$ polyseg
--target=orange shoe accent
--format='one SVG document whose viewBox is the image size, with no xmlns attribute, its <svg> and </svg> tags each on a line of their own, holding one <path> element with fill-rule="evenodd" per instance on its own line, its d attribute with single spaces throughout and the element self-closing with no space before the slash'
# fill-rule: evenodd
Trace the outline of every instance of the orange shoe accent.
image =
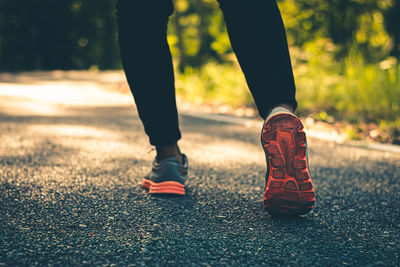
<svg viewBox="0 0 400 267">
<path fill-rule="evenodd" d="M 262 132 L 262 141 L 269 165 L 270 170 L 268 180 L 264 194 L 264 207 L 269 212 L 273 214 L 300 215 L 308 213 L 313 208 L 315 201 L 315 193 L 309 169 L 306 152 L 306 137 L 303 129 L 303 125 L 297 117 L 289 113 L 277 113 L 270 117 L 264 124 Z"/>
<path fill-rule="evenodd" d="M 182 195 L 186 195 L 186 193 L 183 185 L 177 182 L 173 181 L 169 181 L 157 183 L 147 179 L 143 179 L 142 186 L 147 189 L 148 189 L 150 194 L 171 194 Z"/>
</svg>

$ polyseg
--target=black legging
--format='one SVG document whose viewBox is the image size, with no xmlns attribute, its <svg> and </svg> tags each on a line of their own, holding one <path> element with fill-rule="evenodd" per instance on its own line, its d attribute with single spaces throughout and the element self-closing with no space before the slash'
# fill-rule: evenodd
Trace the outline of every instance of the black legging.
<svg viewBox="0 0 400 267">
<path fill-rule="evenodd" d="M 174 9 L 172 0 L 117 0 L 117 17 L 119 28 L 119 42 L 122 60 L 127 79 L 135 100 L 140 118 L 152 145 L 169 145 L 181 139 L 176 105 L 173 66 L 170 50 L 167 41 L 167 25 L 169 16 L 173 14 Z M 217 0 L 223 13 L 232 47 L 236 55 L 254 99 L 261 117 L 265 118 L 269 110 L 279 104 L 291 104 L 295 110 L 297 106 L 295 98 L 295 87 L 285 31 L 281 16 L 275 0 Z"/>
</svg>

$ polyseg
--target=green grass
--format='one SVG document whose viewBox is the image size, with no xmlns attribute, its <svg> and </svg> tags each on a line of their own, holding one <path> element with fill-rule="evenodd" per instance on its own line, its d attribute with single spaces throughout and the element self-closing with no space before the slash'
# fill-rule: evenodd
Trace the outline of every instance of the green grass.
<svg viewBox="0 0 400 267">
<path fill-rule="evenodd" d="M 184 75 L 177 73 L 176 86 L 177 94 L 184 98 L 184 99 L 195 103 L 217 105 L 227 104 L 233 107 L 254 106 L 252 97 L 248 89 L 243 75 L 238 65 L 233 63 L 231 64 L 222 64 L 208 63 L 200 69 L 187 68 Z"/>
<path fill-rule="evenodd" d="M 360 129 L 359 124 L 376 124 L 378 128 L 375 132 L 375 139 L 384 142 L 400 143 L 400 66 L 394 58 L 389 58 L 377 64 L 365 64 L 357 55 L 352 55 L 342 62 L 335 62 L 328 53 L 309 53 L 305 55 L 298 50 L 292 49 L 293 66 L 297 87 L 297 98 L 299 105 L 298 113 L 302 115 L 311 115 L 316 119 L 332 123 L 336 120 L 344 121 L 354 126 L 353 128 Z M 237 63 L 223 64 L 209 63 L 200 69 L 186 69 L 185 74 L 177 74 L 176 80 L 177 92 L 183 99 L 196 103 L 217 105 L 226 104 L 236 107 L 254 107 L 253 101 L 240 68 Z M 357 134 L 349 134 L 350 137 L 359 138 Z"/>
</svg>

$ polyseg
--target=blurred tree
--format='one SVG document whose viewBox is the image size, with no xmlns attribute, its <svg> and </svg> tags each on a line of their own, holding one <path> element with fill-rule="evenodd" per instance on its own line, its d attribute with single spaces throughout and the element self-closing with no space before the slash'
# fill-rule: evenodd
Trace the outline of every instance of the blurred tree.
<svg viewBox="0 0 400 267">
<path fill-rule="evenodd" d="M 307 43 L 313 42 L 319 38 L 329 38 L 337 47 L 335 54 L 338 60 L 346 57 L 350 52 L 355 50 L 361 54 L 369 62 L 374 62 L 382 60 L 388 53 L 391 41 L 384 28 L 384 14 L 379 6 L 379 1 L 373 0 L 333 0 L 329 1 L 315 0 L 282 0 L 280 1 L 289 36 L 292 45 L 301 46 Z M 392 21 L 388 25 L 394 25 Z"/>
<path fill-rule="evenodd" d="M 72 0 L 60 0 L 56 1 L 46 0 L 28 1 L 0 0 L 0 70 L 6 71 L 40 69 L 86 69 L 92 66 L 97 66 L 101 68 L 119 68 L 120 66 L 116 39 L 117 33 L 114 11 L 115 0 L 90 1 Z"/>
<path fill-rule="evenodd" d="M 176 44 L 179 55 L 178 54 L 179 60 L 178 70 L 182 73 L 184 72 L 186 65 L 186 54 L 183 33 L 184 28 L 181 22 L 182 13 L 186 8 L 187 10 L 187 5 L 185 2 L 181 1 L 176 1 L 175 13 L 174 15 L 173 24 L 175 28 L 176 40 Z"/>
<path fill-rule="evenodd" d="M 201 66 L 207 62 L 211 58 L 215 59 L 220 60 L 218 53 L 213 49 L 211 45 L 215 41 L 215 37 L 210 33 L 210 24 L 213 16 L 217 16 L 219 15 L 215 5 L 214 6 L 215 0 L 210 0 L 213 2 L 202 0 L 196 0 L 198 16 L 199 16 L 198 32 L 199 34 L 199 44 L 197 66 Z"/>
<path fill-rule="evenodd" d="M 379 1 L 381 8 L 384 10 L 385 24 L 386 29 L 389 34 L 393 39 L 393 44 L 391 52 L 391 55 L 396 56 L 394 57 L 400 58 L 400 0 L 391 0 L 393 1 L 385 0 L 387 1 L 382 0 L 380 1 Z"/>
<path fill-rule="evenodd" d="M 179 61 L 178 70 L 184 72 L 186 66 L 195 67 L 199 67 L 206 63 L 210 59 L 216 60 L 222 62 L 221 56 L 218 54 L 212 46 L 216 39 L 213 35 L 210 29 L 212 20 L 216 17 L 221 16 L 215 0 L 175 0 L 175 13 L 169 28 L 169 32 L 170 40 L 177 40 L 175 41 L 170 41 L 170 45 L 175 46 L 172 50 L 178 54 Z M 224 34 L 226 29 L 221 29 Z"/>
</svg>

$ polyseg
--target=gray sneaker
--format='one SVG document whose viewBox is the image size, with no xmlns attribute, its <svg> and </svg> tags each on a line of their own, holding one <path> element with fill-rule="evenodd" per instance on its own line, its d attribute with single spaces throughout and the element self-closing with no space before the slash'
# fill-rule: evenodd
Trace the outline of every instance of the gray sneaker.
<svg viewBox="0 0 400 267">
<path fill-rule="evenodd" d="M 148 189 L 150 194 L 169 194 L 184 195 L 186 194 L 184 186 L 185 180 L 187 179 L 188 167 L 188 160 L 185 154 L 182 154 L 182 163 L 175 157 L 171 157 L 167 158 L 159 163 L 155 159 L 152 164 L 152 169 L 149 174 L 147 174 L 143 180 L 142 186 L 147 189 Z"/>
</svg>

